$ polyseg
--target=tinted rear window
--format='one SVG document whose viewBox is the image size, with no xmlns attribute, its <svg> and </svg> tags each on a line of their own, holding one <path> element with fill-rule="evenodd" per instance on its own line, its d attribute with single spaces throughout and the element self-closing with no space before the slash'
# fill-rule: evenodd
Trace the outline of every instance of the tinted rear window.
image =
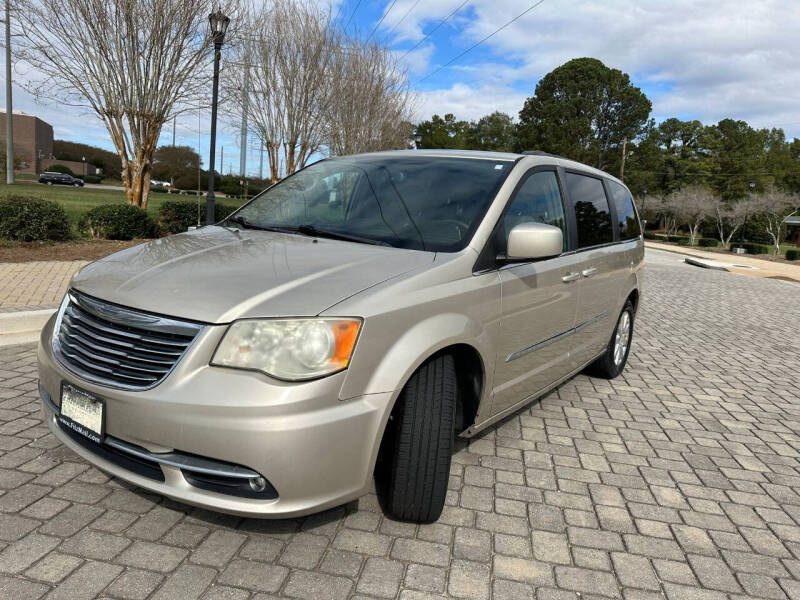
<svg viewBox="0 0 800 600">
<path fill-rule="evenodd" d="M 632 197 L 629 191 L 621 185 L 612 181 L 608 182 L 610 188 L 619 228 L 620 240 L 630 240 L 638 237 L 641 233 L 639 221 L 636 214 Z"/>
<path fill-rule="evenodd" d="M 613 229 L 609 206 L 601 179 L 567 172 L 566 177 L 566 184 L 574 211 L 577 226 L 578 248 L 583 248 L 613 242 Z"/>
</svg>

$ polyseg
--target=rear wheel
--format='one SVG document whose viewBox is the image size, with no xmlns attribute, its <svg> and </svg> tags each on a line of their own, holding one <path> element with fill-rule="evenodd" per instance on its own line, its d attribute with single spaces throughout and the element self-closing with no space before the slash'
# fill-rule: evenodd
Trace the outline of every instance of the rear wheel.
<svg viewBox="0 0 800 600">
<path fill-rule="evenodd" d="M 392 517 L 402 520 L 420 522 L 432 522 L 438 519 L 444 506 L 448 483 L 454 436 L 454 423 L 457 389 L 454 359 L 449 355 L 439 355 L 430 359 L 417 370 L 405 386 L 398 401 L 398 406 L 390 421 L 387 441 L 390 445 L 385 449 L 389 471 L 386 484 L 386 510 Z"/>
<path fill-rule="evenodd" d="M 629 355 L 632 338 L 635 312 L 631 301 L 627 300 L 620 315 L 614 332 L 604 354 L 593 363 L 587 370 L 589 374 L 608 379 L 612 379 L 621 374 L 625 367 Z"/>
</svg>

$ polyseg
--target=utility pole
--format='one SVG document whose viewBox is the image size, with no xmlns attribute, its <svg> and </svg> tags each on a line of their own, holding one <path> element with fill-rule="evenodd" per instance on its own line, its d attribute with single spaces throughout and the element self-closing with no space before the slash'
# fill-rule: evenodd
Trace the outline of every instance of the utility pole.
<svg viewBox="0 0 800 600">
<path fill-rule="evenodd" d="M 620 180 L 624 180 L 624 170 L 625 166 L 626 154 L 627 138 L 624 138 L 623 141 L 621 161 L 620 172 Z"/>
<path fill-rule="evenodd" d="M 7 184 L 14 184 L 14 159 L 13 136 L 13 118 L 12 95 L 11 43 L 10 12 L 10 0 L 5 0 L 5 35 L 6 57 L 6 71 L 5 75 L 6 79 L 6 178 Z"/>
<path fill-rule="evenodd" d="M 249 56 L 246 54 L 244 58 L 244 78 L 242 94 L 242 117 L 241 126 L 240 149 L 240 177 L 244 179 L 246 175 L 247 149 L 248 113 L 249 76 L 249 65 L 248 67 Z"/>
<path fill-rule="evenodd" d="M 263 159 L 264 147 L 263 138 L 261 141 L 260 151 L 259 172 L 259 179 L 263 181 Z"/>
</svg>

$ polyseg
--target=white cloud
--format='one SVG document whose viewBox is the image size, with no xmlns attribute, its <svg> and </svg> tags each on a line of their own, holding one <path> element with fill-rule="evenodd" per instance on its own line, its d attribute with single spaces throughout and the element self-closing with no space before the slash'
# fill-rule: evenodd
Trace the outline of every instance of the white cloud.
<svg viewBox="0 0 800 600">
<path fill-rule="evenodd" d="M 425 119 L 436 113 L 443 115 L 452 112 L 458 119 L 473 120 L 497 110 L 508 113 L 515 119 L 526 96 L 521 94 L 506 86 L 487 85 L 476 87 L 463 84 L 456 84 L 446 89 L 423 92 L 419 94 L 418 108 L 416 112 L 418 120 Z"/>
<path fill-rule="evenodd" d="M 800 136 L 800 70 L 797 66 L 798 43 L 796 30 L 800 17 L 800 1 L 765 0 L 747 3 L 736 0 L 718 0 L 712 4 L 701 0 L 647 1 L 632 3 L 627 0 L 573 0 L 569 2 L 547 1 L 455 64 L 474 64 L 473 72 L 463 72 L 460 84 L 425 96 L 440 98 L 455 110 L 463 100 L 464 106 L 455 114 L 466 113 L 475 103 L 463 94 L 464 86 L 479 90 L 483 83 L 467 78 L 485 70 L 472 62 L 489 50 L 493 63 L 507 62 L 502 74 L 506 85 L 524 85 L 529 96 L 541 76 L 573 57 L 591 56 L 630 74 L 635 84 L 645 87 L 654 105 L 653 116 L 685 115 L 711 122 L 730 116 L 762 125 L 787 125 L 786 130 Z M 454 19 L 461 28 L 451 49 L 440 48 L 436 58 L 441 64 L 474 41 L 481 39 L 530 6 L 530 0 L 473 0 Z M 397 29 L 412 32 L 428 31 L 442 14 L 446 14 L 458 3 L 430 1 L 421 3 Z M 508 69 L 508 63 L 519 60 L 519 68 Z M 401 12 L 399 0 L 393 11 Z"/>
</svg>

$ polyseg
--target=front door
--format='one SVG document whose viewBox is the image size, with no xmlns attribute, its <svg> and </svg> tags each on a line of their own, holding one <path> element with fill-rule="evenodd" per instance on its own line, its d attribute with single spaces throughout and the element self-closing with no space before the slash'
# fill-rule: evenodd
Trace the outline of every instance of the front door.
<svg viewBox="0 0 800 600">
<path fill-rule="evenodd" d="M 528 398 L 571 371 L 570 351 L 572 340 L 571 332 L 574 322 L 577 303 L 577 287 L 579 275 L 575 268 L 576 258 L 574 254 L 565 254 L 558 257 L 546 260 L 505 265 L 500 271 L 501 291 L 501 322 L 494 381 L 492 412 L 496 414 Z M 561 191 L 555 169 L 537 167 L 521 182 L 495 232 L 500 238 L 498 245 L 504 251 L 509 232 L 516 225 L 527 222 L 538 222 L 560 227 L 564 234 L 564 249 L 567 250 L 567 228 Z"/>
</svg>

